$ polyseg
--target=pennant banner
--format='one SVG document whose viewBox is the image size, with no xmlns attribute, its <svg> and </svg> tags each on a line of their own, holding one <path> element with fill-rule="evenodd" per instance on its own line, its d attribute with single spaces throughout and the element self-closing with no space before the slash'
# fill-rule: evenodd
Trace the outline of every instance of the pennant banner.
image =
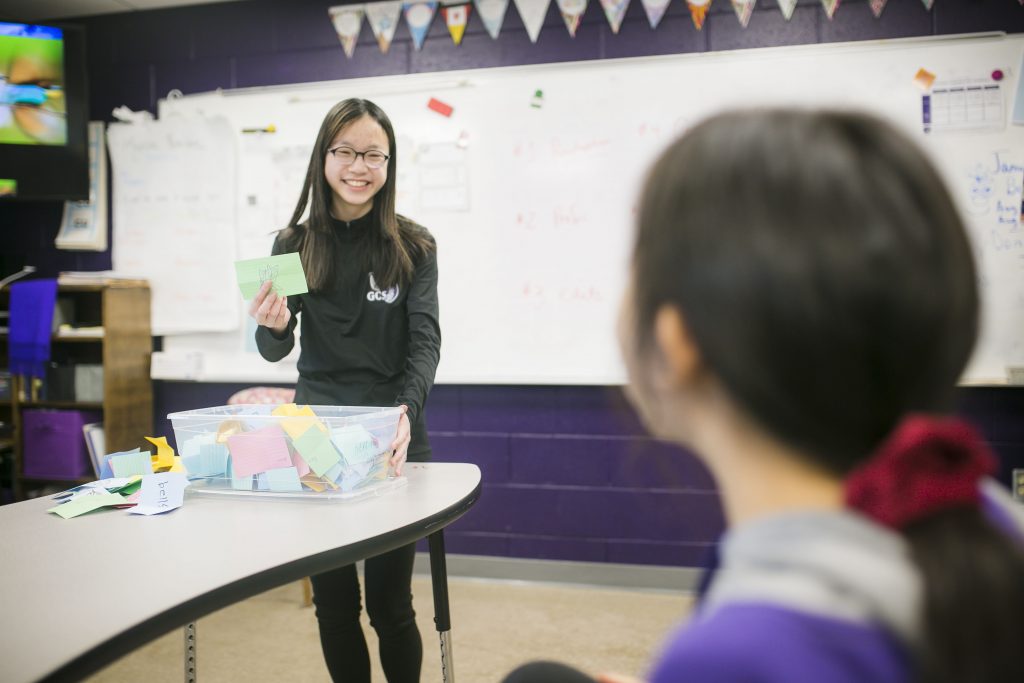
<svg viewBox="0 0 1024 683">
<path fill-rule="evenodd" d="M 385 1 L 365 4 L 365 12 L 367 20 L 370 25 L 382 53 L 386 54 L 394 37 L 402 7 L 401 0 Z"/>
<path fill-rule="evenodd" d="M 670 0 L 641 0 L 647 15 L 651 29 L 656 29 L 664 15 Z"/>
<path fill-rule="evenodd" d="M 578 28 L 583 15 L 587 9 L 588 0 L 556 0 L 567 29 L 571 37 L 575 37 L 576 32 Z"/>
<path fill-rule="evenodd" d="M 497 39 L 500 32 L 508 5 L 508 0 L 475 0 L 476 7 L 482 21 L 487 31 L 493 39 Z"/>
<path fill-rule="evenodd" d="M 433 0 L 415 0 L 403 3 L 403 12 L 413 39 L 415 49 L 420 50 L 424 41 L 437 8 L 437 2 Z"/>
<path fill-rule="evenodd" d="M 329 7 L 328 12 L 343 47 L 344 52 L 348 58 L 352 58 L 361 28 L 364 11 L 364 4 Z"/>
<path fill-rule="evenodd" d="M 532 43 L 536 43 L 549 7 L 550 0 L 514 0 L 515 4 L 525 26 L 529 37 Z"/>
<path fill-rule="evenodd" d="M 621 25 L 625 13 L 630 3 L 630 0 L 600 0 L 602 6 L 606 17 L 612 30 L 613 34 L 617 34 Z"/>
<path fill-rule="evenodd" d="M 778 0 L 779 7 L 786 21 L 792 20 L 791 19 L 797 4 L 797 0 Z"/>
<path fill-rule="evenodd" d="M 464 34 L 468 19 L 471 7 L 468 2 L 459 2 L 442 6 L 441 11 L 453 41 L 456 46 L 460 44 Z"/>
<path fill-rule="evenodd" d="M 739 21 L 744 28 L 748 26 L 756 1 L 757 0 L 732 0 L 733 7 Z"/>
<path fill-rule="evenodd" d="M 825 10 L 827 16 L 829 20 L 832 20 L 838 7 L 840 3 L 840 0 L 821 0 L 822 5 Z"/>
<path fill-rule="evenodd" d="M 687 0 L 687 4 L 689 8 L 694 25 L 699 32 L 705 21 L 707 11 L 710 4 L 710 0 Z"/>
<path fill-rule="evenodd" d="M 873 13 L 876 18 L 879 18 L 886 5 L 887 0 L 870 0 L 870 6 Z"/>
</svg>

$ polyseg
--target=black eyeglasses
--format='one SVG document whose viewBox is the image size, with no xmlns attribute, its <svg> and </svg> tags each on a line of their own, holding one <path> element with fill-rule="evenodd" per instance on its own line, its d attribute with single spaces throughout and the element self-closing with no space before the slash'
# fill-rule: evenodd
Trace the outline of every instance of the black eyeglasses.
<svg viewBox="0 0 1024 683">
<path fill-rule="evenodd" d="M 347 166 L 353 164 L 358 157 L 362 156 L 367 167 L 374 169 L 379 169 L 386 165 L 391 156 L 377 150 L 371 150 L 360 152 L 346 146 L 340 146 L 327 151 L 342 165 Z"/>
</svg>

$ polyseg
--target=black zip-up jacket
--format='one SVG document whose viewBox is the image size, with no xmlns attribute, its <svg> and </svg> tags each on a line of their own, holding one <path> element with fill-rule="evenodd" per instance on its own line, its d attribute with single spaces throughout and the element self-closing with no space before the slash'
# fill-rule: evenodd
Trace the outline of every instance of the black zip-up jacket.
<svg viewBox="0 0 1024 683">
<path fill-rule="evenodd" d="M 440 352 L 441 339 L 439 321 L 436 251 L 415 255 L 414 272 L 410 283 L 381 291 L 361 262 L 358 244 L 370 230 L 377 230 L 371 213 L 352 222 L 333 220 L 338 250 L 335 284 L 321 291 L 287 297 L 292 316 L 286 331 L 278 338 L 265 326 L 258 326 L 255 339 L 260 353 L 267 361 L 276 362 L 291 352 L 295 342 L 294 328 L 301 320 L 301 349 L 297 366 L 299 373 L 295 401 L 300 404 L 321 405 L 382 406 L 407 405 L 412 434 L 408 459 L 412 461 L 427 461 L 431 455 L 424 420 L 424 403 L 433 383 Z M 279 235 L 272 249 L 273 255 L 286 252 Z M 402 222 L 428 234 L 426 229 L 400 217 Z"/>
</svg>

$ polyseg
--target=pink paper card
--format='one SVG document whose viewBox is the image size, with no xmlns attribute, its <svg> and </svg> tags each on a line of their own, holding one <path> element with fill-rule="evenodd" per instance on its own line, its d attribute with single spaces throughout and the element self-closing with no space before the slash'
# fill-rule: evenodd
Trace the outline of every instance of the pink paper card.
<svg viewBox="0 0 1024 683">
<path fill-rule="evenodd" d="M 268 470 L 292 466 L 285 434 L 278 425 L 274 424 L 264 428 L 230 436 L 227 441 L 232 460 L 235 476 L 243 477 L 264 472 Z"/>
</svg>

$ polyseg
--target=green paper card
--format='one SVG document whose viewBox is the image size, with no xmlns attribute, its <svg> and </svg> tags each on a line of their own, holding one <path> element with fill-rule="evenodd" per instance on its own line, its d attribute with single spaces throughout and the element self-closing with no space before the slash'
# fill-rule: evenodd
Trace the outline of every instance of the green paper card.
<svg viewBox="0 0 1024 683">
<path fill-rule="evenodd" d="M 289 253 L 269 257 L 238 261 L 234 263 L 238 284 L 244 298 L 248 300 L 254 297 L 264 282 L 268 280 L 272 281 L 274 291 L 280 296 L 307 293 L 308 289 L 300 258 L 298 253 Z"/>
<path fill-rule="evenodd" d="M 85 494 L 67 502 L 47 510 L 47 512 L 53 512 L 65 519 L 72 518 L 103 507 L 122 505 L 127 501 L 118 493 Z"/>
<path fill-rule="evenodd" d="M 340 457 L 326 434 L 314 426 L 307 429 L 300 438 L 292 440 L 294 447 L 317 476 L 322 476 L 340 461 Z"/>
</svg>

